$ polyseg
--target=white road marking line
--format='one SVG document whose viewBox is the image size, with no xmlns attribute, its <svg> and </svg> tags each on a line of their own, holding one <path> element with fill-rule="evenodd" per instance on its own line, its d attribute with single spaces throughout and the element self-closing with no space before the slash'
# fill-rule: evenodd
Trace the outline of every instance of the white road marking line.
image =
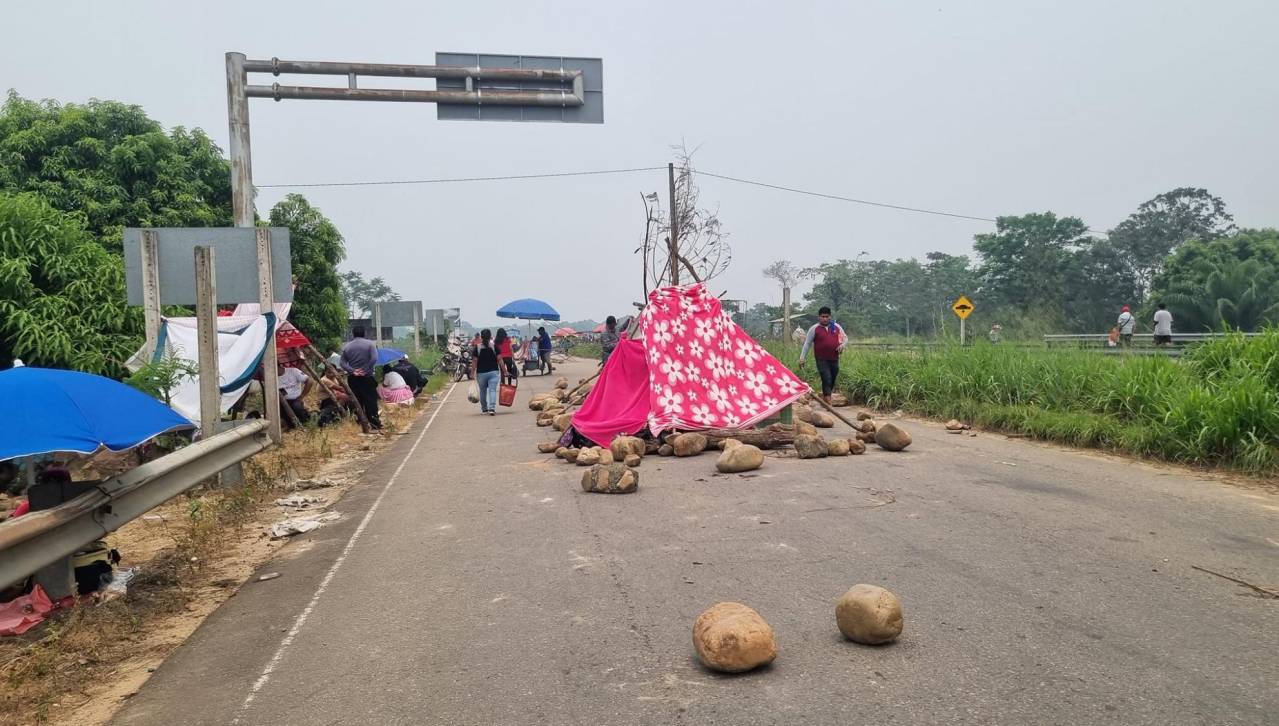
<svg viewBox="0 0 1279 726">
<path fill-rule="evenodd" d="M 429 429 L 457 386 L 456 381 L 441 400 L 412 446 L 377 497 L 337 558 L 327 572 L 310 601 L 297 617 L 275 653 L 251 688 L 240 709 L 242 713 L 248 709 L 256 696 L 267 683 L 306 621 L 374 515 L 383 499 L 417 449 Z M 238 716 L 233 720 L 234 725 L 240 723 L 242 719 Z"/>
</svg>

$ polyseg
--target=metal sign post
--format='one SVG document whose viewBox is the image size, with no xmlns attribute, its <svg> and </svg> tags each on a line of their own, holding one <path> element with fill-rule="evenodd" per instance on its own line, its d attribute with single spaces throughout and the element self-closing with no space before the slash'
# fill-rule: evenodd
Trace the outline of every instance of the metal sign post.
<svg viewBox="0 0 1279 726">
<path fill-rule="evenodd" d="M 960 321 L 960 341 L 961 345 L 966 345 L 967 341 L 966 336 L 966 319 L 975 309 L 973 304 L 966 296 L 962 296 L 952 305 L 952 309 Z"/>
</svg>

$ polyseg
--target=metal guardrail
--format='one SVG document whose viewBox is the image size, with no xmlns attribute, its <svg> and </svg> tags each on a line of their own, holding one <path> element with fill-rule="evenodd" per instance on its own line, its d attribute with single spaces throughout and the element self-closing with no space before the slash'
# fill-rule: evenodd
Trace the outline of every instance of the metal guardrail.
<svg viewBox="0 0 1279 726">
<path fill-rule="evenodd" d="M 74 553 L 78 549 L 100 538 L 223 470 L 271 446 L 266 420 L 253 420 L 184 448 L 105 481 L 92 490 L 53 508 L 33 512 L 0 524 L 0 588 L 19 581 L 40 569 Z"/>
<path fill-rule="evenodd" d="M 1054 334 L 1042 336 L 1046 345 L 1063 344 L 1083 344 L 1088 343 L 1104 345 L 1108 342 L 1108 334 L 1104 333 L 1096 334 Z M 1216 333 L 1174 333 L 1171 337 L 1173 344 L 1190 343 L 1196 343 L 1221 338 L 1224 334 Z M 1153 345 L 1153 334 L 1136 334 L 1132 336 L 1134 342 L 1148 343 Z M 1246 337 L 1257 337 L 1260 333 L 1242 333 Z"/>
</svg>

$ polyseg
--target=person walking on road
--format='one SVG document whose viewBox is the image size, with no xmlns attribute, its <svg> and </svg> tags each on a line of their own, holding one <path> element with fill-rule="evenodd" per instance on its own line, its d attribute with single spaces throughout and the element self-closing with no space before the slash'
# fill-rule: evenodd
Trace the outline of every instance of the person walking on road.
<svg viewBox="0 0 1279 726">
<path fill-rule="evenodd" d="M 823 306 L 819 310 L 818 323 L 810 328 L 800 352 L 800 370 L 805 366 L 808 349 L 813 349 L 818 372 L 821 380 L 822 398 L 829 405 L 839 369 L 839 357 L 847 342 L 847 337 L 841 326 L 832 319 L 830 307 Z"/>
<path fill-rule="evenodd" d="M 514 360 L 514 353 L 512 347 L 512 341 L 503 328 L 498 328 L 494 337 L 493 342 L 501 362 L 501 383 L 506 384 L 514 383 L 518 375 L 518 370 Z"/>
<path fill-rule="evenodd" d="M 615 317 L 611 315 L 606 318 L 605 325 L 605 329 L 601 335 L 601 366 L 605 364 L 612 353 L 618 344 L 620 337 L 616 330 L 617 326 L 617 321 Z"/>
<path fill-rule="evenodd" d="M 540 364 L 546 375 L 554 372 L 551 361 L 551 356 L 553 348 L 553 343 L 550 335 L 544 327 L 538 327 L 538 352 L 540 359 Z"/>
<path fill-rule="evenodd" d="M 479 401 L 482 414 L 495 415 L 495 409 L 497 402 L 497 391 L 501 362 L 488 329 L 483 329 L 479 334 L 480 343 L 472 348 L 472 374 L 476 381 L 479 391 Z"/>
<path fill-rule="evenodd" d="M 1135 332 L 1136 320 L 1132 314 L 1128 305 L 1123 305 L 1119 316 L 1116 323 L 1119 329 L 1121 345 L 1126 348 L 1131 347 L 1133 336 Z"/>
<path fill-rule="evenodd" d="M 1154 344 L 1158 347 L 1166 347 L 1172 344 L 1172 328 L 1173 318 L 1170 312 L 1166 308 L 1166 304 L 1161 302 L 1157 304 L 1157 310 L 1154 314 L 1153 319 L 1154 325 L 1153 330 Z"/>
<path fill-rule="evenodd" d="M 375 374 L 378 352 L 376 345 L 365 337 L 364 327 L 356 327 L 352 330 L 354 338 L 344 345 L 340 357 L 340 367 L 348 373 L 348 383 L 372 428 L 376 430 L 383 429 L 378 410 L 378 388 Z"/>
</svg>

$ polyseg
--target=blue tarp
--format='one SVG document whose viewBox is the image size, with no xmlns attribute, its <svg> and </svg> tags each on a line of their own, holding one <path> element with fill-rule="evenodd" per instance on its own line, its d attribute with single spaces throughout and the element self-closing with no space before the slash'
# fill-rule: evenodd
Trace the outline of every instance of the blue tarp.
<svg viewBox="0 0 1279 726">
<path fill-rule="evenodd" d="M 497 317 L 533 320 L 541 320 L 560 321 L 560 314 L 546 302 L 534 299 L 519 299 L 506 304 L 496 312 Z"/>
<path fill-rule="evenodd" d="M 407 356 L 406 353 L 397 349 L 389 348 L 378 348 L 377 366 L 383 365 Z"/>
<path fill-rule="evenodd" d="M 108 378 L 82 372 L 30 367 L 21 367 L 0 372 L 0 447 L 0 460 L 58 452 L 92 453 L 104 447 L 113 451 L 128 449 L 165 432 L 194 428 L 189 421 L 168 407 L 136 389 Z"/>
</svg>

